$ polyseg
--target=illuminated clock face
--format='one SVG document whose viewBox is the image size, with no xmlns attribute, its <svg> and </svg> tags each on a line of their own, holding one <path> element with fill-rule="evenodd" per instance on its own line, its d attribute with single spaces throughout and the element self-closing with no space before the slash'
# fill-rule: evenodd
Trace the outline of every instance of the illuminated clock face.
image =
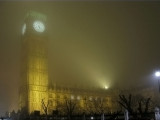
<svg viewBox="0 0 160 120">
<path fill-rule="evenodd" d="M 22 33 L 24 36 L 24 34 L 26 30 L 26 24 L 24 24 L 22 28 Z"/>
<path fill-rule="evenodd" d="M 38 32 L 44 32 L 45 28 L 44 24 L 40 21 L 35 21 L 33 24 L 33 28 Z"/>
</svg>

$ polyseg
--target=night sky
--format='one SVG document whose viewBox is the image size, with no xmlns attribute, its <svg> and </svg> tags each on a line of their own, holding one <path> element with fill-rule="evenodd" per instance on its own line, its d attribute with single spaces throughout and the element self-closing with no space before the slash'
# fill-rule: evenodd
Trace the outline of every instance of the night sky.
<svg viewBox="0 0 160 120">
<path fill-rule="evenodd" d="M 154 71 L 160 68 L 160 2 L 101 2 L 94 1 L 82 2 L 67 1 L 55 2 L 43 2 L 45 1 L 37 2 L 32 2 L 27 1 L 23 2 L 0 2 L 0 81 L 0 115 L 9 110 L 17 109 L 18 101 L 18 89 L 20 78 L 20 64 L 21 42 L 21 31 L 24 20 L 24 17 L 29 10 L 37 11 L 46 15 L 47 17 L 47 25 L 49 41 L 49 63 L 50 81 L 59 85 L 66 86 L 73 86 L 94 87 L 103 88 L 106 84 L 110 88 L 117 88 L 122 89 L 131 87 L 144 86 L 150 87 L 154 79 L 151 77 Z"/>
</svg>

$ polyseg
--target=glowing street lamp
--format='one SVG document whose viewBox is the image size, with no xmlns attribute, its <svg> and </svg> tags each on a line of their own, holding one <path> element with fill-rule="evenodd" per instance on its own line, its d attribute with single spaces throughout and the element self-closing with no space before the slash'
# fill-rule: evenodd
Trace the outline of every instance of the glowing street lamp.
<svg viewBox="0 0 160 120">
<path fill-rule="evenodd" d="M 156 71 L 155 74 L 156 77 L 160 77 L 160 71 Z"/>
<path fill-rule="evenodd" d="M 160 71 L 156 71 L 155 73 L 155 77 L 158 78 L 158 83 L 159 91 L 160 93 L 160 80 L 159 82 L 160 78 Z"/>
</svg>

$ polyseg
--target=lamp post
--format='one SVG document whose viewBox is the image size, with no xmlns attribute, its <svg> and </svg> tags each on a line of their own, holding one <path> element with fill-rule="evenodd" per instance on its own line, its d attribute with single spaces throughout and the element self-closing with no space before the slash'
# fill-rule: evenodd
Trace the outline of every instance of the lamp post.
<svg viewBox="0 0 160 120">
<path fill-rule="evenodd" d="M 158 78 L 158 82 L 159 92 L 160 94 L 160 71 L 156 71 L 155 74 L 156 78 Z"/>
</svg>

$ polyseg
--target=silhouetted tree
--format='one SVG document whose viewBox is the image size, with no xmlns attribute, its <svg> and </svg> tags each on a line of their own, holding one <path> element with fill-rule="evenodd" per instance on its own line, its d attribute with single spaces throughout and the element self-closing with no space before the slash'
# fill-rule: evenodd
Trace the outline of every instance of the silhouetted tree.
<svg viewBox="0 0 160 120">
<path fill-rule="evenodd" d="M 95 112 L 93 108 L 94 108 L 93 105 L 93 103 L 91 99 L 87 99 L 85 96 L 84 101 L 85 106 L 84 111 L 88 114 L 95 114 Z"/>
<path fill-rule="evenodd" d="M 142 98 L 138 100 L 138 110 L 141 116 L 142 117 L 146 117 L 150 111 L 150 108 L 154 109 L 152 108 L 154 108 L 152 104 L 151 103 L 151 98 L 150 97 L 148 98 L 140 97 Z"/>
<path fill-rule="evenodd" d="M 14 109 L 11 113 L 11 119 L 13 120 L 17 120 L 17 115 Z"/>
<path fill-rule="evenodd" d="M 100 114 L 101 114 L 108 111 L 108 107 L 106 102 L 105 99 L 100 98 L 98 99 L 94 99 L 92 100 L 93 106 L 94 111 L 95 109 L 95 113 Z"/>
<path fill-rule="evenodd" d="M 67 98 L 63 99 L 65 100 L 57 103 L 58 105 L 57 106 L 58 112 L 59 110 L 62 114 L 63 113 L 67 115 L 69 120 L 71 120 L 73 113 L 76 111 L 77 107 L 76 109 L 77 103 L 79 101 L 69 98 L 65 97 Z"/>
<path fill-rule="evenodd" d="M 133 113 L 136 103 L 135 98 L 134 100 L 131 94 L 129 94 L 127 98 L 125 95 L 119 95 L 119 99 L 118 103 L 123 107 L 128 110 L 130 114 L 134 114 Z"/>
<path fill-rule="evenodd" d="M 25 108 L 23 108 L 20 110 L 18 110 L 17 115 L 18 115 L 18 119 L 20 120 L 24 120 L 28 118 L 29 116 L 27 109 L 28 108 L 23 107 Z"/>
<path fill-rule="evenodd" d="M 49 119 L 47 118 L 48 116 L 48 110 L 49 102 L 48 100 L 46 105 L 43 98 L 41 102 L 42 103 L 42 107 L 46 116 L 46 119 Z"/>
<path fill-rule="evenodd" d="M 141 118 L 143 117 L 144 119 L 144 117 L 149 115 L 147 115 L 150 111 L 149 112 L 150 108 L 154 108 L 152 104 L 151 106 L 151 99 L 150 97 L 146 98 L 144 98 L 144 97 L 140 95 L 132 96 L 130 93 L 127 98 L 125 95 L 119 95 L 119 99 L 120 98 L 118 102 L 123 108 L 127 109 L 129 113 L 133 115 L 133 117 L 137 117 L 137 113 L 139 113 L 141 117 Z"/>
<path fill-rule="evenodd" d="M 8 110 L 5 114 L 5 117 L 8 118 L 9 118 L 9 115 L 10 117 Z"/>
</svg>

